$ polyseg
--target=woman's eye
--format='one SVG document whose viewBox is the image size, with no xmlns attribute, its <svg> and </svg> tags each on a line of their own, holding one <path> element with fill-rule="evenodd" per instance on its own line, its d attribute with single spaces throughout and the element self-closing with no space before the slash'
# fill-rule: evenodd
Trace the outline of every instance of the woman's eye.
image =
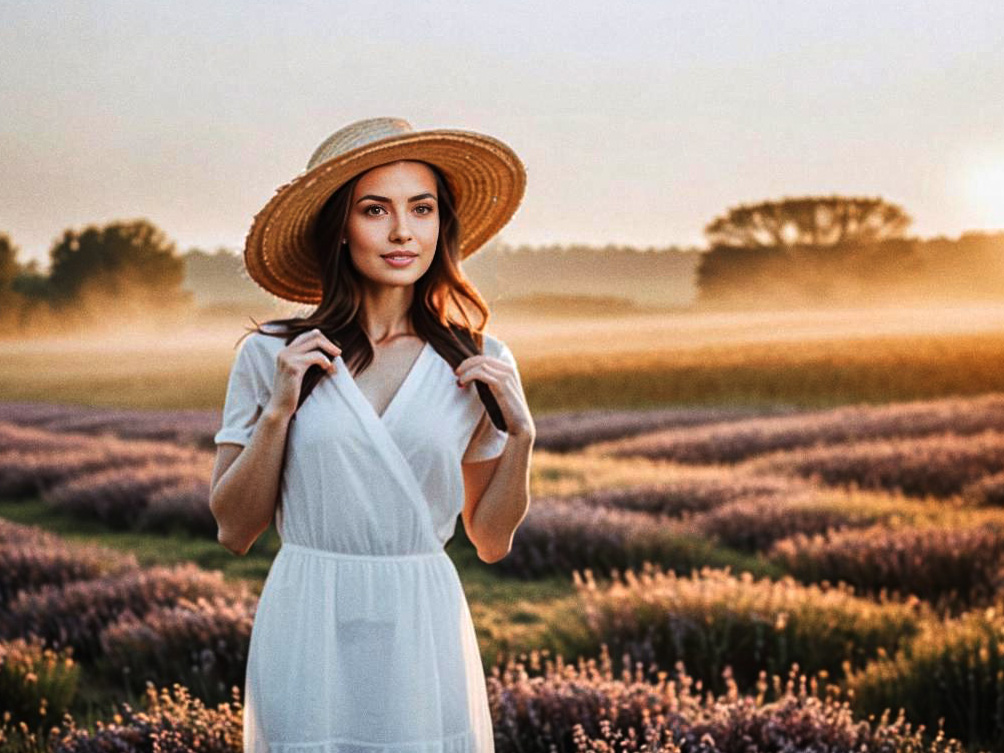
<svg viewBox="0 0 1004 753">
<path fill-rule="evenodd" d="M 418 209 L 424 209 L 429 210 L 423 213 L 424 214 L 428 214 L 432 212 L 433 208 L 429 205 L 420 205 L 415 208 Z"/>
<path fill-rule="evenodd" d="M 370 210 L 376 209 L 381 210 L 383 208 L 378 205 L 371 205 L 364 210 L 364 213 L 369 214 L 370 214 Z"/>
</svg>

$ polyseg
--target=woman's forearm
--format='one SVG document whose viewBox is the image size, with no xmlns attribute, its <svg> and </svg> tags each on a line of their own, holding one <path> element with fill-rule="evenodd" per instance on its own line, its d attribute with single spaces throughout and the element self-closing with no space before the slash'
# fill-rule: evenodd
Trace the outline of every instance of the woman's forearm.
<svg viewBox="0 0 1004 753">
<path fill-rule="evenodd" d="M 210 493 L 210 509 L 218 524 L 218 540 L 229 550 L 243 555 L 272 522 L 280 489 L 280 474 L 290 417 L 267 406 L 256 423 L 249 442 L 218 480 Z"/>
<path fill-rule="evenodd" d="M 497 562 L 509 553 L 515 531 L 527 513 L 530 501 L 530 464 L 535 435 L 531 432 L 510 435 L 491 480 L 487 486 L 473 513 L 472 524 L 477 542 L 487 542 L 478 553 L 485 562 Z"/>
</svg>

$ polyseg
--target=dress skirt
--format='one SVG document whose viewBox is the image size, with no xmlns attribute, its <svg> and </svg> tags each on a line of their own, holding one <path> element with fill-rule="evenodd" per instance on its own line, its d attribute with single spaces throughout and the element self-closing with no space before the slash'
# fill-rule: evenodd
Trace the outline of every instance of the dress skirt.
<svg viewBox="0 0 1004 753">
<path fill-rule="evenodd" d="M 473 624 L 458 573 L 444 549 L 419 554 L 373 555 L 344 554 L 283 542 L 266 579 L 252 628 L 244 702 L 244 750 L 256 753 L 485 753 L 493 750 L 491 718 L 484 691 L 485 679 Z"/>
</svg>

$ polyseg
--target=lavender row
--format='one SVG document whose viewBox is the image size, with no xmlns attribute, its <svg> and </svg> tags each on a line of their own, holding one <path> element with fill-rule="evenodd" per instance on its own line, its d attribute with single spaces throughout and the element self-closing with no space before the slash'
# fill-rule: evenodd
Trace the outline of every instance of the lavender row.
<svg viewBox="0 0 1004 753">
<path fill-rule="evenodd" d="M 898 439 L 880 440 L 828 447 L 806 448 L 770 455 L 748 461 L 741 468 L 752 473 L 782 474 L 789 473 L 827 484 L 846 485 L 864 489 L 883 489 L 920 497 L 932 496 L 942 498 L 962 495 L 980 481 L 1004 471 L 1004 431 L 987 430 L 976 434 L 963 436 L 953 433 L 940 434 L 917 439 Z"/>
<path fill-rule="evenodd" d="M 604 506 L 605 495 L 537 499 L 516 531 L 510 553 L 493 566 L 498 572 L 522 578 L 535 578 L 589 568 L 598 575 L 651 562 L 683 573 L 705 566 L 725 566 L 776 577 L 788 573 L 807 583 L 842 581 L 866 593 L 877 594 L 884 590 L 931 600 L 942 610 L 953 611 L 987 603 L 1004 585 L 1004 522 L 991 518 L 950 520 L 901 497 L 876 504 L 865 493 L 805 493 L 801 495 L 745 498 L 705 512 L 677 518 Z"/>
<path fill-rule="evenodd" d="M 118 553 L 103 547 L 84 544 L 71 543 L 57 539 L 44 542 L 7 543 L 0 545 L 0 610 L 5 610 L 21 592 L 35 590 L 47 585 L 58 586 L 74 582 L 121 574 L 140 569 L 135 555 Z"/>
<path fill-rule="evenodd" d="M 687 524 L 664 516 L 593 505 L 583 500 L 536 499 L 514 536 L 510 553 L 492 566 L 499 572 L 526 579 L 556 574 L 569 574 L 576 568 L 589 567 L 602 571 L 641 565 L 646 559 L 684 570 L 709 564 L 719 565 L 732 564 L 763 572 L 772 568 L 751 558 L 720 551 L 716 545 Z"/>
<path fill-rule="evenodd" d="M 749 418 L 797 413 L 796 409 L 784 406 L 757 408 L 696 407 L 692 408 L 638 409 L 604 409 L 550 413 L 535 419 L 537 431 L 535 446 L 549 451 L 560 452 L 574 451 L 597 442 L 614 440 L 649 432 L 685 427 L 723 424 Z"/>
<path fill-rule="evenodd" d="M 789 476 L 770 476 L 763 474 L 744 474 L 721 469 L 686 469 L 685 473 L 665 471 L 664 478 L 654 482 L 596 489 L 583 493 L 561 496 L 565 501 L 580 501 L 592 506 L 678 517 L 685 517 L 693 513 L 706 512 L 737 501 L 769 499 L 779 497 L 793 497 L 812 492 L 812 486 Z"/>
<path fill-rule="evenodd" d="M 882 500 L 881 504 L 861 493 L 846 493 L 841 490 L 783 494 L 771 496 L 739 499 L 690 517 L 690 527 L 721 545 L 742 551 L 755 552 L 766 552 L 778 541 L 798 534 L 811 535 L 843 530 L 849 531 L 887 523 L 917 514 L 908 503 L 897 504 L 897 500 Z"/>
<path fill-rule="evenodd" d="M 690 674 L 683 662 L 658 672 L 658 679 L 646 679 L 640 661 L 634 672 L 615 673 L 606 647 L 599 659 L 579 660 L 577 665 L 547 659 L 541 672 L 539 655 L 531 654 L 530 665 L 515 659 L 494 671 L 488 682 L 498 753 L 614 753 L 734 753 L 749 751 L 852 753 L 871 750 L 886 753 L 988 753 L 988 747 L 967 747 L 961 739 L 937 735 L 937 715 L 911 719 L 892 713 L 898 702 L 876 712 L 856 712 L 851 698 L 825 676 L 802 673 L 796 663 L 783 675 L 760 674 L 755 695 L 742 694 L 730 680 L 726 691 L 716 695 Z M 993 733 L 980 728 L 981 737 L 970 742 L 977 746 Z M 988 701 L 1000 699 L 989 687 Z M 957 716 L 949 716 L 949 724 L 962 720 Z"/>
<path fill-rule="evenodd" d="M 41 534 L 34 529 L 0 520 L 0 580 L 13 598 L 0 599 L 0 637 L 14 647 L 24 638 L 61 653 L 69 652 L 93 673 L 120 687 L 141 691 L 148 680 L 158 683 L 183 682 L 203 699 L 225 699 L 234 685 L 242 685 L 257 599 L 246 586 L 226 583 L 220 572 L 202 571 L 193 564 L 139 569 L 134 555 L 118 553 L 95 545 L 70 543 L 52 534 Z M 0 692 L 0 700 L 21 699 L 29 706 L 34 703 L 32 687 L 21 688 L 30 672 L 24 671 L 11 676 L 8 696 Z M 0 665 L 0 691 L 5 679 Z"/>
<path fill-rule="evenodd" d="M 108 434 L 125 439 L 147 439 L 212 448 L 212 436 L 219 428 L 221 418 L 219 410 L 155 410 L 125 409 L 83 405 L 39 402 L 0 402 L 0 422 L 42 429 L 55 433 Z"/>
<path fill-rule="evenodd" d="M 154 607 L 141 616 L 130 610 L 103 629 L 100 635 L 101 656 L 96 670 L 115 684 L 140 692 L 148 681 L 161 685 L 180 682 L 203 699 L 224 700 L 234 685 L 243 686 L 251 632 L 257 600 L 248 593 L 241 598 L 218 595 L 191 600 L 182 597 L 172 604 Z"/>
<path fill-rule="evenodd" d="M 43 492 L 42 499 L 55 509 L 81 517 L 98 521 L 115 530 L 165 531 L 176 527 L 208 537 L 216 535 L 217 525 L 209 507 L 209 478 L 211 471 L 207 458 L 201 458 L 199 463 L 148 463 L 116 467 L 86 474 L 61 482 Z"/>
<path fill-rule="evenodd" d="M 725 423 L 652 432 L 626 439 L 596 444 L 591 451 L 616 456 L 638 456 L 696 464 L 731 463 L 771 452 L 884 439 L 918 437 L 949 432 L 961 435 L 972 435 L 991 429 L 1004 431 L 1004 395 L 994 393 L 975 397 L 955 397 L 925 401 L 914 401 L 876 406 L 863 405 L 800 413 L 795 415 L 752 418 Z"/>
<path fill-rule="evenodd" d="M 492 566 L 501 573 L 527 579 L 556 574 L 569 574 L 575 569 L 590 567 L 596 572 L 640 566 L 647 560 L 685 571 L 707 565 L 731 565 L 763 574 L 782 574 L 783 568 L 753 555 L 796 533 L 814 533 L 868 527 L 905 513 L 903 508 L 891 503 L 879 508 L 845 494 L 820 492 L 802 487 L 787 495 L 782 488 L 739 484 L 731 491 L 727 484 L 711 487 L 706 495 L 688 499 L 684 488 L 671 483 L 594 492 L 565 498 L 552 497 L 536 498 L 514 535 L 510 553 Z"/>
<path fill-rule="evenodd" d="M 128 611 L 137 617 L 142 617 L 156 608 L 176 605 L 182 598 L 195 601 L 200 597 L 227 597 L 234 601 L 245 597 L 245 593 L 224 582 L 222 573 L 204 571 L 191 563 L 170 568 L 160 566 L 59 585 L 45 585 L 36 590 L 24 590 L 0 611 L 0 638 L 9 639 L 33 634 L 45 639 L 54 648 L 72 647 L 76 658 L 84 662 L 91 662 L 102 654 L 101 632 Z"/>
<path fill-rule="evenodd" d="M 60 537 L 36 526 L 17 523 L 4 518 L 0 518 L 0 546 L 11 544 L 45 544 L 60 541 Z"/>
<path fill-rule="evenodd" d="M 733 469 L 684 467 L 664 470 L 659 481 L 594 489 L 553 498 L 546 496 L 537 497 L 522 525 L 532 528 L 553 524 L 553 516 L 537 516 L 535 508 L 548 506 L 557 502 L 643 513 L 689 521 L 692 531 L 726 546 L 747 551 L 765 551 L 774 541 L 798 533 L 821 533 L 831 529 L 863 527 L 898 517 L 906 520 L 931 514 L 930 506 L 900 495 L 882 495 L 854 490 L 819 488 L 796 476 L 753 475 Z M 574 521 L 566 521 L 570 531 L 574 525 Z"/>
<path fill-rule="evenodd" d="M 114 438 L 56 434 L 36 429 L 0 424 L 0 496 L 8 498 L 40 497 L 55 508 L 104 523 L 111 528 L 158 532 L 181 530 L 207 537 L 215 537 L 218 528 L 208 505 L 213 458 L 210 453 L 159 442 L 126 441 Z"/>
<path fill-rule="evenodd" d="M 857 753 L 863 750 L 906 753 L 966 753 L 966 747 L 957 739 L 933 736 L 933 729 L 884 712 L 873 719 L 855 718 L 838 688 L 799 673 L 796 666 L 785 676 L 763 677 L 761 692 L 755 698 L 731 692 L 717 696 L 706 692 L 681 666 L 652 683 L 633 676 L 615 676 L 607 652 L 597 660 L 581 661 L 577 666 L 548 660 L 543 674 L 514 659 L 487 679 L 497 753 L 642 753 L 733 753 L 741 750 L 826 751 L 830 753 Z M 195 749 L 208 753 L 240 753 L 243 709 L 239 698 L 209 708 L 181 685 L 159 689 L 149 685 L 140 710 L 125 702 L 116 710 L 115 723 L 98 722 L 93 732 L 67 718 L 52 732 L 50 753 L 97 753 L 110 750 L 156 750 L 160 753 L 187 753 Z M 540 665 L 536 654 L 529 661 Z M 529 671 L 540 675 L 530 680 Z"/>
<path fill-rule="evenodd" d="M 20 427 L 9 424 L 0 424 L 0 496 L 16 498 L 38 494 L 59 482 L 72 480 L 77 476 L 106 469 L 137 465 L 162 464 L 185 464 L 205 468 L 212 461 L 209 453 L 162 442 L 128 441 L 110 437 L 94 437 L 72 434 L 61 435 L 39 429 Z"/>
<path fill-rule="evenodd" d="M 102 576 L 122 573 L 139 568 L 135 555 L 120 553 L 110 549 L 86 543 L 71 542 L 37 527 L 19 524 L 0 518 L 0 611 L 4 610 L 20 592 L 39 588 L 46 584 L 58 585 Z"/>
<path fill-rule="evenodd" d="M 108 434 L 122 438 L 158 440 L 212 449 L 214 433 L 219 429 L 221 417 L 219 410 L 145 410 L 34 402 L 0 402 L 0 422 L 42 429 L 55 433 Z M 538 417 L 536 445 L 542 449 L 560 452 L 576 450 L 596 441 L 617 439 L 642 433 L 671 428 L 723 423 L 756 416 L 785 415 L 797 412 L 793 408 L 781 406 L 772 408 L 671 408 L 647 410 L 612 409 L 551 413 Z"/>
<path fill-rule="evenodd" d="M 891 652 L 907 644 L 933 614 L 925 605 L 887 600 L 880 602 L 856 596 L 847 586 L 801 585 L 788 576 L 779 580 L 755 579 L 748 571 L 734 577 L 728 570 L 704 568 L 685 577 L 648 562 L 639 569 L 628 569 L 600 587 L 589 568 L 573 575 L 584 618 L 595 647 L 606 643 L 615 654 L 625 653 L 643 664 L 669 667 L 681 660 L 712 689 L 722 690 L 725 669 L 741 688 L 752 688 L 761 670 L 783 674 L 793 661 L 808 672 L 825 671 L 838 679 L 848 667 L 861 667 L 884 651 Z"/>
<path fill-rule="evenodd" d="M 946 609 L 969 608 L 992 601 L 1004 585 L 1004 528 L 1000 522 L 986 521 L 974 525 L 950 527 L 936 525 L 892 528 L 882 524 L 865 529 L 833 531 L 810 536 L 800 533 L 776 543 L 768 554 L 769 559 L 804 582 L 841 581 L 869 594 L 890 591 L 928 600 Z"/>
</svg>

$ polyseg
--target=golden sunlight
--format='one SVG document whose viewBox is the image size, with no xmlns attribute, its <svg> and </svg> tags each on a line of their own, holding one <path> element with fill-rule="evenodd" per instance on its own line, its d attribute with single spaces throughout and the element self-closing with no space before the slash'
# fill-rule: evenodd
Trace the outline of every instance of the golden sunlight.
<svg viewBox="0 0 1004 753">
<path fill-rule="evenodd" d="M 976 211 L 975 224 L 986 230 L 1004 228 L 1004 153 L 999 152 L 989 159 L 983 158 L 970 164 L 966 174 L 965 187 L 967 203 Z"/>
</svg>

